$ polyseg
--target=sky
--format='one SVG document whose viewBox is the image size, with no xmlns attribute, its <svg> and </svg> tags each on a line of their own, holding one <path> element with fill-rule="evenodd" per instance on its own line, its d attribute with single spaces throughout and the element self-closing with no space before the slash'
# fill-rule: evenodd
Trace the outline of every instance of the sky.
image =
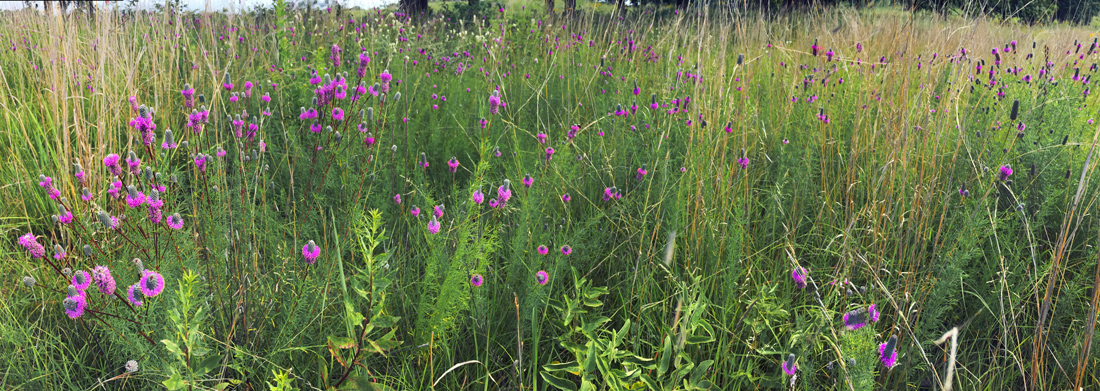
<svg viewBox="0 0 1100 391">
<path fill-rule="evenodd" d="M 180 0 L 187 9 L 196 10 L 204 10 L 206 6 L 207 1 L 209 1 L 212 10 L 219 11 L 223 8 L 244 9 L 250 8 L 259 4 L 263 4 L 270 7 L 273 3 L 273 0 Z M 340 4 L 350 7 L 358 6 L 362 8 L 370 8 L 388 4 L 395 3 L 397 0 L 339 0 Z M 0 1 L 0 9 L 21 9 L 24 5 L 24 1 Z M 139 6 L 147 9 L 152 8 L 155 4 L 165 2 L 162 0 L 138 0 Z M 109 3 L 123 5 L 128 3 L 128 1 L 103 1 L 104 4 Z M 329 0 L 318 0 L 319 4 L 326 5 Z M 42 1 L 33 1 L 32 3 L 42 4 Z"/>
</svg>

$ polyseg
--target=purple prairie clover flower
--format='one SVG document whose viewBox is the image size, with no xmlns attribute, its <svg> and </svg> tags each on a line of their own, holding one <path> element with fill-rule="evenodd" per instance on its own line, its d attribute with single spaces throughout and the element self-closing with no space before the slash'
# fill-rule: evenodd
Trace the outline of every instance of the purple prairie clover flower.
<svg viewBox="0 0 1100 391">
<path fill-rule="evenodd" d="M 28 232 L 27 234 L 22 235 L 19 239 L 19 243 L 30 253 L 33 258 L 42 258 L 45 254 L 45 250 L 43 246 L 37 242 L 36 238 L 33 234 Z"/>
<path fill-rule="evenodd" d="M 642 180 L 647 174 L 646 165 L 644 164 L 639 168 L 637 170 L 636 180 Z"/>
<path fill-rule="evenodd" d="M 832 61 L 835 54 L 831 49 L 827 51 L 826 51 L 825 55 L 827 56 L 827 61 Z"/>
<path fill-rule="evenodd" d="M 435 218 L 437 217 L 433 216 L 431 221 L 428 224 L 428 232 L 431 234 L 438 234 L 440 230 L 440 222 Z"/>
<path fill-rule="evenodd" d="M 309 130 L 313 133 L 320 133 L 323 129 L 323 127 L 316 121 L 318 120 L 314 120 L 312 124 L 310 125 Z"/>
<path fill-rule="evenodd" d="M 320 249 L 312 239 L 303 246 L 302 250 L 302 254 L 308 265 L 313 265 L 318 257 L 320 256 Z"/>
<path fill-rule="evenodd" d="M 392 80 L 392 76 L 387 69 L 382 72 L 379 76 L 381 83 L 381 93 L 388 93 L 390 88 L 390 81 Z"/>
<path fill-rule="evenodd" d="M 856 310 L 850 311 L 844 314 L 843 319 L 846 328 L 853 331 L 861 328 L 866 326 L 866 318 L 864 312 L 858 309 Z"/>
<path fill-rule="evenodd" d="M 489 206 L 492 208 L 496 208 L 500 205 L 496 198 L 489 200 Z"/>
<path fill-rule="evenodd" d="M 116 178 L 116 180 L 111 183 L 110 187 L 107 192 L 114 198 L 118 198 L 122 190 L 122 182 Z"/>
<path fill-rule="evenodd" d="M 58 260 L 64 259 L 67 255 L 67 254 L 64 249 L 59 244 L 55 244 L 54 251 L 54 255 L 53 257 Z"/>
<path fill-rule="evenodd" d="M 806 272 L 803 267 L 799 267 L 791 271 L 793 272 L 791 274 L 793 280 L 794 280 L 795 284 L 798 289 L 802 289 L 806 288 L 807 284 L 806 277 Z"/>
<path fill-rule="evenodd" d="M 562 255 L 570 255 L 572 251 L 572 249 L 571 247 L 567 245 L 563 245 L 560 249 Z"/>
<path fill-rule="evenodd" d="M 552 157 L 555 151 L 554 150 L 552 147 L 549 147 L 545 150 L 547 162 L 548 161 L 552 160 Z"/>
<path fill-rule="evenodd" d="M 127 165 L 131 174 L 136 175 L 140 175 L 140 167 L 141 161 L 133 151 L 130 151 L 126 160 Z"/>
<path fill-rule="evenodd" d="M 269 94 L 270 93 L 265 93 L 265 94 L 261 96 L 261 100 L 266 103 L 270 103 L 271 102 L 271 98 Z"/>
<path fill-rule="evenodd" d="M 547 136 L 545 133 L 538 133 L 536 136 L 539 143 L 541 144 L 545 144 Z"/>
<path fill-rule="evenodd" d="M 608 201 L 621 198 L 621 194 L 618 191 L 617 187 L 613 186 L 612 187 L 606 188 L 602 197 L 604 201 Z"/>
<path fill-rule="evenodd" d="M 399 194 L 395 194 L 395 195 L 393 198 L 395 204 L 400 205 L 401 203 L 401 195 Z"/>
<path fill-rule="evenodd" d="M 535 275 L 536 281 L 539 285 L 545 285 L 549 282 L 549 277 L 547 272 L 543 270 L 539 270 Z"/>
<path fill-rule="evenodd" d="M 234 86 L 232 82 L 231 81 L 230 75 L 227 71 L 224 76 L 223 83 L 223 87 L 226 91 L 230 91 L 232 90 Z"/>
<path fill-rule="evenodd" d="M 792 352 L 788 357 L 787 360 L 782 363 L 781 366 L 784 373 L 789 376 L 793 376 L 796 372 L 797 369 L 795 361 L 796 357 Z"/>
<path fill-rule="evenodd" d="M 127 288 L 127 299 L 132 306 L 139 307 L 143 305 L 143 304 L 139 296 L 136 295 L 136 292 L 140 292 L 139 285 L 135 283 Z"/>
<path fill-rule="evenodd" d="M 728 133 L 732 133 L 733 129 L 732 126 L 732 122 L 727 122 L 726 127 L 725 125 L 724 131 Z"/>
<path fill-rule="evenodd" d="M 365 146 L 369 148 L 375 144 L 375 139 L 371 133 L 368 133 L 365 137 L 363 141 Z"/>
<path fill-rule="evenodd" d="M 789 140 L 786 138 L 785 137 L 782 141 L 782 144 L 787 145 L 785 144 L 789 144 Z"/>
<path fill-rule="evenodd" d="M 63 205 L 58 205 L 59 209 L 58 222 L 65 225 L 72 223 L 73 219 L 72 213 Z"/>
<path fill-rule="evenodd" d="M 480 189 L 478 189 L 473 193 L 472 197 L 472 201 L 477 204 L 481 204 L 484 200 L 484 196 Z"/>
<path fill-rule="evenodd" d="M 1009 164 L 1005 164 L 1000 167 L 999 174 L 999 180 L 1002 181 L 1006 181 L 1013 173 L 1013 171 Z"/>
<path fill-rule="evenodd" d="M 56 200 L 60 197 L 60 191 L 52 186 L 52 178 L 44 175 L 40 175 L 38 184 L 45 189 L 48 195 L 51 199 Z"/>
<path fill-rule="evenodd" d="M 490 109 L 490 113 L 494 115 L 498 114 L 502 102 L 499 96 L 494 91 L 494 94 L 490 95 L 489 100 Z"/>
<path fill-rule="evenodd" d="M 106 266 L 98 265 L 92 270 L 92 278 L 98 289 L 101 293 L 108 296 L 114 293 L 116 287 L 116 283 L 111 274 L 109 269 Z"/>
<path fill-rule="evenodd" d="M 81 292 L 77 292 L 77 294 L 68 296 L 62 301 L 64 312 L 65 310 L 66 315 L 72 319 L 78 319 L 83 315 L 87 304 L 86 301 L 86 296 Z"/>
<path fill-rule="evenodd" d="M 183 222 L 182 218 L 179 213 L 174 213 L 176 214 L 169 215 L 167 219 L 167 224 L 170 228 L 174 230 L 180 230 L 183 226 Z"/>
<path fill-rule="evenodd" d="M 479 274 L 475 274 L 471 276 L 470 282 L 472 286 L 476 287 L 480 287 L 484 282 L 484 277 Z"/>
<path fill-rule="evenodd" d="M 337 121 L 341 121 L 345 118 L 344 112 L 341 108 L 337 107 L 332 110 L 332 118 Z"/>
<path fill-rule="evenodd" d="M 896 352 L 897 339 L 896 335 L 889 337 L 887 342 L 880 344 L 880 358 L 884 366 L 889 369 L 895 366 L 897 362 L 897 350 Z"/>
<path fill-rule="evenodd" d="M 494 147 L 493 153 L 494 157 L 499 157 L 502 155 L 500 149 L 499 151 L 499 147 Z"/>
<path fill-rule="evenodd" d="M 142 293 L 146 297 L 154 297 L 158 295 L 163 291 L 165 284 L 163 276 L 156 272 L 155 271 L 146 269 L 142 272 L 142 276 L 138 283 Z"/>
<path fill-rule="evenodd" d="M 563 202 L 570 202 L 571 198 L 571 196 L 567 193 L 566 193 L 562 195 L 561 198 Z"/>
<path fill-rule="evenodd" d="M 146 198 L 143 192 L 137 190 L 135 186 L 131 185 L 127 187 L 126 204 L 131 208 L 135 208 L 139 206 L 145 202 Z"/>
<path fill-rule="evenodd" d="M 868 311 L 870 318 L 872 322 L 878 322 L 880 318 L 880 313 L 876 308 L 876 306 L 877 305 L 873 304 L 869 306 Z"/>
<path fill-rule="evenodd" d="M 90 275 L 86 271 L 82 270 L 78 270 L 73 273 L 71 279 L 71 283 L 74 288 L 79 292 L 83 292 L 90 286 L 92 281 Z"/>
<path fill-rule="evenodd" d="M 205 172 L 206 168 L 206 164 L 207 156 L 201 153 L 194 155 L 193 161 L 195 165 L 201 172 Z"/>
<path fill-rule="evenodd" d="M 455 173 L 456 172 L 459 165 L 459 162 L 456 157 L 452 157 L 448 162 L 449 171 L 453 173 Z"/>
<path fill-rule="evenodd" d="M 162 149 L 175 149 L 178 145 L 174 140 L 173 134 L 171 129 L 167 129 L 165 132 L 164 142 L 162 142 Z"/>
<path fill-rule="evenodd" d="M 418 217 L 420 213 L 420 210 L 417 206 L 413 205 L 411 209 L 410 208 L 409 213 L 415 217 Z"/>
<path fill-rule="evenodd" d="M 419 159 L 419 163 L 423 168 L 427 168 L 429 167 L 429 163 L 426 157 L 426 154 L 422 152 Z"/>
<path fill-rule="evenodd" d="M 970 193 L 969 192 L 966 186 L 965 182 L 964 182 L 959 190 L 959 194 L 964 197 L 968 197 Z"/>
<path fill-rule="evenodd" d="M 543 245 L 539 245 L 537 248 L 538 253 L 541 255 L 547 255 L 549 250 L 547 246 Z"/>
<path fill-rule="evenodd" d="M 339 68 L 342 62 L 340 54 L 343 50 L 336 44 L 333 44 L 330 51 L 331 55 L 330 56 L 334 68 Z"/>
<path fill-rule="evenodd" d="M 153 204 L 149 204 L 147 207 L 147 211 L 150 221 L 154 224 L 159 224 L 163 219 L 163 215 L 160 207 L 156 206 Z"/>
<path fill-rule="evenodd" d="M 529 188 L 533 185 L 534 179 L 528 174 L 526 174 L 524 178 L 522 180 L 523 185 L 527 188 Z"/>
<path fill-rule="evenodd" d="M 185 106 L 188 108 L 192 108 L 194 104 L 194 96 L 195 90 L 187 82 L 181 91 L 181 95 L 185 98 Z"/>
<path fill-rule="evenodd" d="M 510 181 L 507 179 L 505 179 L 502 184 L 497 190 L 498 199 L 502 205 L 508 202 L 512 195 L 510 188 Z"/>
<path fill-rule="evenodd" d="M 442 205 L 438 205 L 433 208 L 433 217 L 438 218 L 442 218 L 444 214 L 445 208 L 446 207 Z"/>
</svg>

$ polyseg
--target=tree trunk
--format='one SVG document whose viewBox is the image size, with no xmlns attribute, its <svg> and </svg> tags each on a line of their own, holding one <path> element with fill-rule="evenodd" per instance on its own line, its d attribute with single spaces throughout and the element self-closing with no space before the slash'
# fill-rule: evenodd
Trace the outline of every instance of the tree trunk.
<svg viewBox="0 0 1100 391">
<path fill-rule="evenodd" d="M 545 0 L 546 10 L 547 14 L 553 14 L 554 12 L 555 0 Z"/>
<path fill-rule="evenodd" d="M 576 0 L 564 0 L 564 4 L 565 10 L 566 13 L 571 14 L 575 11 L 576 5 Z"/>
<path fill-rule="evenodd" d="M 428 4 L 427 0 L 400 0 L 401 8 L 405 11 L 406 15 L 410 17 L 414 17 L 419 15 L 424 12 L 428 9 Z"/>
</svg>

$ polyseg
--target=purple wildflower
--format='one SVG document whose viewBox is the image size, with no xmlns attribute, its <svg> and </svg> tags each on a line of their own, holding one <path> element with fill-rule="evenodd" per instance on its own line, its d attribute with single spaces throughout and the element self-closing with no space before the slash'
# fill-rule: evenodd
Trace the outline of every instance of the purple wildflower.
<svg viewBox="0 0 1100 391">
<path fill-rule="evenodd" d="M 452 157 L 448 162 L 449 171 L 453 173 L 455 173 L 459 165 L 459 163 L 456 157 Z"/>
<path fill-rule="evenodd" d="M 30 253 L 33 258 L 42 258 L 45 254 L 45 250 L 43 246 L 37 242 L 36 238 L 33 234 L 28 232 L 28 233 L 24 235 L 19 238 L 19 243 Z"/>
<path fill-rule="evenodd" d="M 418 217 L 420 213 L 420 209 L 416 206 L 415 205 L 410 209 L 409 213 L 415 217 Z"/>
<path fill-rule="evenodd" d="M 116 290 L 116 284 L 109 270 L 106 266 L 97 265 L 92 272 L 92 278 L 101 293 L 110 296 Z"/>
<path fill-rule="evenodd" d="M 312 239 L 307 244 L 303 246 L 302 251 L 303 256 L 309 265 L 313 265 L 320 254 L 320 249 Z"/>
<path fill-rule="evenodd" d="M 563 245 L 560 250 L 563 256 L 564 255 L 570 255 L 572 251 L 572 249 L 571 247 L 567 245 Z"/>
<path fill-rule="evenodd" d="M 546 155 L 546 159 L 549 161 L 552 160 L 552 157 L 555 152 L 555 151 L 552 147 L 548 147 L 545 151 Z"/>
<path fill-rule="evenodd" d="M 484 196 L 480 189 L 478 189 L 473 193 L 472 197 L 472 201 L 476 203 L 477 204 L 481 204 L 484 200 Z"/>
<path fill-rule="evenodd" d="M 438 234 L 440 230 L 440 224 L 438 220 L 433 216 L 432 220 L 428 223 L 428 229 L 429 233 L 434 234 Z"/>
<path fill-rule="evenodd" d="M 393 197 L 394 203 L 400 205 L 401 203 L 401 198 L 400 194 L 395 194 L 395 196 Z"/>
<path fill-rule="evenodd" d="M 880 318 L 880 313 L 876 308 L 876 306 L 877 305 L 873 304 L 869 306 L 868 310 L 872 322 L 878 322 Z"/>
<path fill-rule="evenodd" d="M 436 218 L 442 218 L 444 214 L 445 208 L 446 207 L 442 205 L 438 205 L 433 208 L 433 216 Z"/>
<path fill-rule="evenodd" d="M 135 208 L 139 206 L 145 202 L 145 196 L 142 192 L 137 190 L 133 185 L 127 186 L 126 204 L 131 208 Z"/>
<path fill-rule="evenodd" d="M 484 280 L 482 276 L 479 274 L 474 274 L 471 278 L 470 283 L 475 287 L 479 287 L 483 284 Z"/>
<path fill-rule="evenodd" d="M 806 272 L 804 268 L 798 267 L 792 271 L 792 278 L 799 289 L 804 289 L 807 285 L 806 276 Z"/>
<path fill-rule="evenodd" d="M 174 230 L 180 230 L 183 226 L 183 222 L 182 218 L 179 213 L 171 214 L 167 219 L 167 224 L 170 228 Z"/>
<path fill-rule="evenodd" d="M 538 253 L 541 255 L 547 255 L 548 253 L 548 247 L 544 245 L 539 245 L 537 248 Z"/>
<path fill-rule="evenodd" d="M 45 189 L 48 195 L 51 199 L 56 200 L 60 197 L 60 193 L 57 189 L 52 186 L 52 178 L 44 175 L 39 175 L 39 185 Z"/>
<path fill-rule="evenodd" d="M 880 345 L 880 358 L 886 368 L 891 368 L 896 365 L 897 357 L 896 344 L 897 346 L 897 339 L 896 335 L 890 337 L 887 342 Z"/>
<path fill-rule="evenodd" d="M 637 180 L 642 180 L 644 177 L 648 172 L 646 169 L 646 165 L 643 164 L 643 166 L 637 169 L 636 181 Z"/>
<path fill-rule="evenodd" d="M 84 313 L 87 304 L 85 295 L 81 292 L 77 292 L 77 294 L 66 297 L 62 302 L 65 313 L 72 319 L 80 318 Z"/>
<path fill-rule="evenodd" d="M 529 174 L 525 175 L 525 176 L 522 181 L 523 185 L 527 188 L 529 188 L 533 185 L 534 179 Z"/>
<path fill-rule="evenodd" d="M 541 270 L 536 273 L 536 282 L 540 285 L 545 285 L 548 283 L 549 277 L 547 272 L 543 270 Z"/>
<path fill-rule="evenodd" d="M 788 357 L 786 361 L 781 364 L 782 369 L 786 375 L 790 376 L 794 375 L 797 369 L 795 361 L 796 357 L 792 352 Z"/>
<path fill-rule="evenodd" d="M 67 254 L 64 249 L 59 244 L 55 244 L 54 251 L 54 258 L 58 260 L 60 260 L 67 256 Z"/>
<path fill-rule="evenodd" d="M 332 118 L 337 121 L 342 121 L 344 118 L 344 112 L 341 108 L 337 107 L 332 110 Z"/>
<path fill-rule="evenodd" d="M 566 193 L 561 196 L 563 202 L 569 202 L 571 199 L 570 195 L 567 193 Z"/>
<path fill-rule="evenodd" d="M 143 304 L 139 297 L 134 294 L 139 290 L 138 284 L 133 284 L 127 288 L 127 298 L 130 304 L 134 306 L 139 307 Z"/>
<path fill-rule="evenodd" d="M 87 272 L 83 270 L 78 270 L 72 274 L 71 281 L 72 285 L 77 291 L 82 292 L 86 290 L 91 284 L 91 278 Z"/>
<path fill-rule="evenodd" d="M 502 205 L 508 202 L 512 195 L 510 188 L 510 181 L 507 179 L 505 179 L 502 185 L 497 189 L 498 199 Z"/>
<path fill-rule="evenodd" d="M 863 311 L 859 309 L 856 310 L 850 311 L 844 314 L 843 318 L 845 327 L 852 331 L 857 330 L 867 325 L 865 315 Z"/>
<path fill-rule="evenodd" d="M 1013 171 L 1009 164 L 1005 164 L 1000 167 L 999 176 L 999 180 L 1004 181 L 1005 181 L 1012 175 Z"/>
<path fill-rule="evenodd" d="M 163 276 L 152 270 L 146 270 L 142 271 L 142 276 L 139 282 L 139 286 L 144 296 L 149 297 L 154 297 L 160 294 L 163 290 L 165 285 Z"/>
</svg>

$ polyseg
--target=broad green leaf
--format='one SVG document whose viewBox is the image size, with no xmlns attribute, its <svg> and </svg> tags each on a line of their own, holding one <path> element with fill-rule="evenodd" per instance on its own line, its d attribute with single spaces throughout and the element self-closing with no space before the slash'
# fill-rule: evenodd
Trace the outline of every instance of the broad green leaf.
<svg viewBox="0 0 1100 391">
<path fill-rule="evenodd" d="M 184 356 L 183 352 L 180 348 L 175 342 L 165 339 L 161 340 L 161 342 L 166 345 L 166 349 L 174 356 L 178 359 L 182 361 Z"/>
<path fill-rule="evenodd" d="M 712 360 L 707 360 L 700 363 L 693 371 L 689 381 L 692 384 L 698 384 L 709 368 L 713 365 L 714 361 Z"/>
<path fill-rule="evenodd" d="M 553 375 L 547 372 L 542 372 L 540 374 L 544 381 L 558 389 L 576 391 L 577 387 L 575 383 L 559 377 Z"/>
</svg>

